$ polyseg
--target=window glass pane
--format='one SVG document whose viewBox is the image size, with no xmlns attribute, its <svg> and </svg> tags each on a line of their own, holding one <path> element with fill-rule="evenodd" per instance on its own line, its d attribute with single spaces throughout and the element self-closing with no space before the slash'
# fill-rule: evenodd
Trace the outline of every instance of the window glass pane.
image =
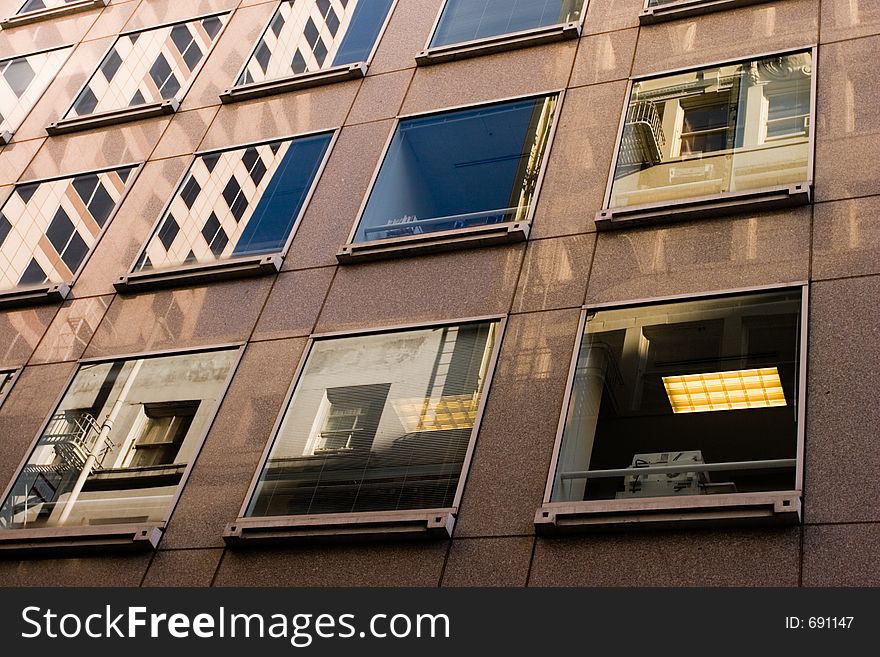
<svg viewBox="0 0 880 657">
<path fill-rule="evenodd" d="M 394 0 L 289 0 L 280 4 L 238 80 L 237 85 L 263 81 L 367 61 Z"/>
<path fill-rule="evenodd" d="M 135 266 L 136 271 L 171 268 L 190 263 L 207 263 L 244 256 L 282 252 L 316 177 L 332 138 L 332 134 L 322 134 L 208 154 L 197 157 Z"/>
<path fill-rule="evenodd" d="M 430 46 L 435 47 L 464 42 L 569 22 L 579 22 L 585 0 L 447 0 Z"/>
<path fill-rule="evenodd" d="M 6 131 L 13 133 L 18 128 L 54 78 L 69 55 L 70 47 L 8 59 L 0 60 L 0 132 Z"/>
<path fill-rule="evenodd" d="M 228 16 L 224 14 L 118 36 L 113 46 L 65 116 L 69 118 L 139 106 L 178 97 L 179 92 L 187 85 L 210 50 Z"/>
<path fill-rule="evenodd" d="M 627 111 L 612 187 L 610 208 L 632 206 L 808 182 L 812 62 L 811 52 L 784 56 L 775 56 L 744 63 L 728 65 L 635 82 Z"/>
<path fill-rule="evenodd" d="M 80 3 L 84 0 L 27 0 L 19 9 L 16 13 L 19 14 L 46 9 L 51 9 L 74 3 Z"/>
<path fill-rule="evenodd" d="M 237 348 L 210 352 L 82 365 L 0 509 L 0 529 L 82 526 L 164 521 L 187 464 L 194 458 L 197 445 L 213 416 L 238 352 Z"/>
<path fill-rule="evenodd" d="M 39 285 L 47 283 L 70 283 L 124 193 L 134 167 L 126 167 L 99 173 L 91 173 L 55 180 L 17 185 L 0 210 L 0 291 L 13 289 L 21 285 Z"/>
<path fill-rule="evenodd" d="M 361 219 L 354 241 L 361 242 L 471 227 L 526 219 L 535 193 L 552 125 L 558 97 L 550 96 L 403 120 L 399 123 Z"/>
<path fill-rule="evenodd" d="M 439 508 L 452 506 L 476 418 L 496 337 L 497 323 L 490 322 L 431 329 L 402 331 L 388 334 L 318 340 L 314 343 L 248 509 L 247 516 L 268 516 Z"/>
<path fill-rule="evenodd" d="M 582 342 L 553 487 L 552 502 L 790 490 L 795 488 L 801 291 L 784 291 L 590 312 Z"/>
</svg>

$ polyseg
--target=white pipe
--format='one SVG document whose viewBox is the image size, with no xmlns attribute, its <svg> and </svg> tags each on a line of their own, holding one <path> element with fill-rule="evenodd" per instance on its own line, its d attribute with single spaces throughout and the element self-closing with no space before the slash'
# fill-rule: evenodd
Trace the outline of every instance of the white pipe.
<svg viewBox="0 0 880 657">
<path fill-rule="evenodd" d="M 58 519 L 57 523 L 60 527 L 67 521 L 77 501 L 88 478 L 91 474 L 97 462 L 97 455 L 104 449 L 113 428 L 113 424 L 121 410 L 143 364 L 145 360 L 141 359 L 136 361 L 114 405 L 103 424 L 93 447 L 66 502 L 65 507 Z"/>
</svg>

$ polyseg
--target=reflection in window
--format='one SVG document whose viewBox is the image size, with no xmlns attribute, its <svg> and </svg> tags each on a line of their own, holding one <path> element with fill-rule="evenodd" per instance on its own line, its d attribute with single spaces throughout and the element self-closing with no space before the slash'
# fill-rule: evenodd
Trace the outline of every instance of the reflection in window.
<svg viewBox="0 0 880 657">
<path fill-rule="evenodd" d="M 236 83 L 240 85 L 282 78 L 367 61 L 371 53 L 394 0 L 288 0 L 280 4 Z"/>
<path fill-rule="evenodd" d="M 22 286 L 71 282 L 121 199 L 135 167 L 125 167 L 112 170 L 41 182 L 18 184 L 0 211 L 0 292 Z"/>
<path fill-rule="evenodd" d="M 248 508 L 246 516 L 272 516 L 443 508 L 452 506 L 468 447 L 470 443 L 496 337 L 497 323 L 490 322 L 440 328 L 402 331 L 386 334 L 316 340 L 311 350 Z"/>
<path fill-rule="evenodd" d="M 190 263 L 206 263 L 252 255 L 277 253 L 282 251 L 311 189 L 332 138 L 332 134 L 321 134 L 202 155 L 196 158 L 151 238 L 135 265 L 135 271 L 171 268 Z"/>
<path fill-rule="evenodd" d="M 72 49 L 69 47 L 0 60 L 0 133 L 5 132 L 14 133 L 20 126 L 30 111 L 45 91 L 66 60 Z"/>
<path fill-rule="evenodd" d="M 67 113 L 65 119 L 149 104 L 171 99 L 178 99 L 211 49 L 221 29 L 228 19 L 228 15 L 216 15 L 181 23 L 120 35 Z"/>
<path fill-rule="evenodd" d="M 805 52 L 638 81 L 634 83 L 626 117 L 611 193 L 610 208 L 654 203 L 807 182 L 810 132 L 812 55 Z"/>
<path fill-rule="evenodd" d="M 581 346 L 553 487 L 552 502 L 791 490 L 795 489 L 801 291 L 797 290 L 755 294 L 590 312 Z"/>
<path fill-rule="evenodd" d="M 554 118 L 558 97 L 554 95 L 401 120 L 394 135 L 361 219 L 354 241 L 361 242 L 394 238 L 494 224 L 527 220 L 534 197 Z"/>
<path fill-rule="evenodd" d="M 512 2 L 505 0 L 447 0 L 430 44 L 431 48 L 513 33 L 525 30 L 579 21 L 585 0 L 519 0 Z"/>
<path fill-rule="evenodd" d="M 58 408 L 54 413 L 0 509 L 0 529 L 10 529 L 163 522 L 169 514 L 171 502 L 219 402 L 237 355 L 236 348 L 209 352 L 82 365 Z"/>
</svg>

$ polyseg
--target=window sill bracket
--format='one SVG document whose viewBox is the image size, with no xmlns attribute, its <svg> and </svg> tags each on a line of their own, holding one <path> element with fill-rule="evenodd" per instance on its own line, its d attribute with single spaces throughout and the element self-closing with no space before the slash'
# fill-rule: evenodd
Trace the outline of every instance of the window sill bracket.
<svg viewBox="0 0 880 657">
<path fill-rule="evenodd" d="M 363 78 L 367 72 L 367 64 L 362 62 L 282 78 L 252 83 L 230 88 L 220 94 L 221 103 L 228 104 L 255 99 L 277 94 L 331 84 L 338 82 Z"/>
<path fill-rule="evenodd" d="M 138 120 L 146 119 L 173 114 L 178 110 L 180 103 L 176 98 L 159 102 L 82 116 L 59 120 L 46 127 L 47 134 L 54 136 L 92 129 L 107 127 Z"/>
<path fill-rule="evenodd" d="M 105 7 L 110 0 L 80 0 L 77 2 L 72 2 L 57 7 L 47 8 L 31 11 L 15 15 L 0 21 L 0 28 L 5 30 L 46 20 L 50 20 L 95 8 Z"/>
<path fill-rule="evenodd" d="M 69 296 L 70 286 L 66 284 L 46 284 L 0 292 L 0 309 L 6 309 L 63 302 Z"/>
<path fill-rule="evenodd" d="M 223 261 L 166 270 L 149 270 L 129 274 L 118 279 L 113 285 L 118 293 L 124 293 L 180 287 L 225 280 L 276 274 L 281 268 L 283 257 L 279 254 L 230 259 Z"/>
<path fill-rule="evenodd" d="M 648 8 L 641 12 L 639 16 L 640 23 L 644 25 L 703 15 L 712 12 L 732 9 L 762 2 L 767 0 L 683 0 L 674 3 Z"/>
<path fill-rule="evenodd" d="M 148 551 L 156 548 L 163 533 L 162 527 L 155 524 L 129 524 L 125 525 L 82 526 L 84 527 L 3 530 L 0 534 L 0 557 L 25 555 L 30 556 L 39 553 L 64 555 L 95 552 L 104 553 L 108 548 L 129 551 Z"/>
</svg>

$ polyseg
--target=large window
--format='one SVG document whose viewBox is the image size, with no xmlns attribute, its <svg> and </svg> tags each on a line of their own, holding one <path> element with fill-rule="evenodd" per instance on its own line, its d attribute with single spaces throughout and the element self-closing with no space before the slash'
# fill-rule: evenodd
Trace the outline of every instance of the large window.
<svg viewBox="0 0 880 657">
<path fill-rule="evenodd" d="M 418 237 L 426 234 L 529 221 L 549 143 L 559 97 L 554 95 L 506 102 L 492 105 L 401 119 L 395 131 L 353 238 L 354 243 Z"/>
<path fill-rule="evenodd" d="M 129 166 L 105 171 L 87 173 L 64 178 L 18 184 L 0 210 L 0 294 L 21 288 L 51 284 L 72 283 L 90 251 L 106 226 L 133 177 L 135 167 Z"/>
<path fill-rule="evenodd" d="M 183 265 L 206 264 L 257 255 L 283 252 L 327 154 L 332 137 L 330 132 L 198 155 L 194 161 L 134 266 L 135 272 L 178 268 Z"/>
<path fill-rule="evenodd" d="M 71 46 L 58 49 L 0 60 L 0 142 L 6 143 L 11 135 L 16 131 L 52 81 L 71 52 Z"/>
<path fill-rule="evenodd" d="M 180 101 L 191 81 L 209 53 L 228 18 L 225 13 L 178 23 L 120 35 L 65 115 L 64 120 L 144 106 L 171 100 Z"/>
<path fill-rule="evenodd" d="M 802 290 L 796 289 L 588 311 L 550 494 L 550 503 L 592 502 L 597 503 L 632 503 L 643 498 L 664 498 L 669 505 L 707 506 L 711 498 L 741 505 L 749 494 L 799 490 L 797 461 L 800 443 Z"/>
<path fill-rule="evenodd" d="M 716 195 L 746 193 L 811 182 L 812 55 L 809 51 L 634 81 L 627 109 L 607 207 L 613 209 L 705 198 L 717 200 Z"/>
<path fill-rule="evenodd" d="M 439 509 L 454 507 L 492 363 L 499 322 L 491 321 L 424 329 L 404 330 L 390 333 L 321 339 L 314 341 L 246 509 L 245 518 Z"/>
<path fill-rule="evenodd" d="M 447 0 L 443 9 L 429 46 L 433 48 L 483 39 L 529 30 L 568 23 L 580 22 L 586 0 L 517 0 L 512 2 L 508 0 Z"/>
<path fill-rule="evenodd" d="M 0 532 L 11 530 L 154 523 L 160 526 L 170 515 L 171 505 L 189 463 L 193 460 L 214 415 L 238 356 L 239 349 L 221 349 L 207 352 L 83 364 L 41 434 L 36 445 L 7 493 L 0 510 Z"/>
<path fill-rule="evenodd" d="M 368 62 L 390 10 L 395 0 L 286 0 L 281 2 L 236 81 L 236 86 L 270 81 Z"/>
</svg>

